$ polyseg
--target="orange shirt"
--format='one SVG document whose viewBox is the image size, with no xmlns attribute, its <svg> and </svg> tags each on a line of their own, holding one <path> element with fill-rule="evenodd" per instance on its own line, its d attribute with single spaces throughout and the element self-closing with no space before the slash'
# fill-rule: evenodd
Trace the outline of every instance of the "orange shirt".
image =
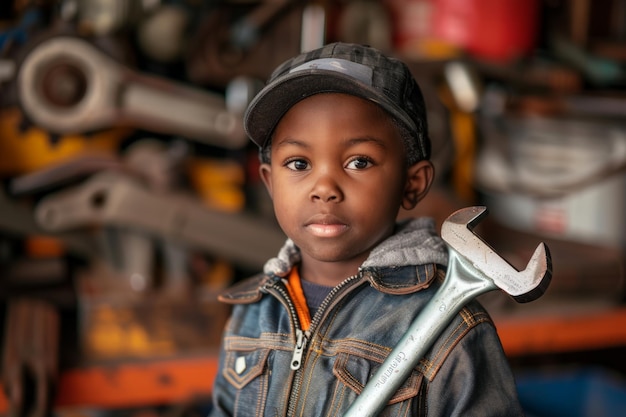
<svg viewBox="0 0 626 417">
<path fill-rule="evenodd" d="M 294 303 L 300 322 L 302 330 L 306 331 L 310 328 L 311 320 L 310 314 L 307 303 L 301 283 L 301 280 L 299 275 L 298 268 L 293 268 L 288 278 L 287 289 Z"/>
</svg>

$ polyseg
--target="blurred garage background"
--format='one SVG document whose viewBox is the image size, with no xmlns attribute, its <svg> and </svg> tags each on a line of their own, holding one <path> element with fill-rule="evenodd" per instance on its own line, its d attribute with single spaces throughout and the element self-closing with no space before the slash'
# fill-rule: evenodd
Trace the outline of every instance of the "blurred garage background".
<svg viewBox="0 0 626 417">
<path fill-rule="evenodd" d="M 2 0 L 0 10 L 0 415 L 37 417 L 50 416 L 204 416 L 208 412 L 220 334 L 229 310 L 216 302 L 216 294 L 226 286 L 261 269 L 264 260 L 274 255 L 284 239 L 274 220 L 269 200 L 257 176 L 257 152 L 247 141 L 241 125 L 242 111 L 275 66 L 295 54 L 337 40 L 370 44 L 408 61 L 426 96 L 437 177 L 433 191 L 417 209 L 401 216 L 428 215 L 440 224 L 454 209 L 485 204 L 491 213 L 478 232 L 517 268 L 523 268 L 539 241 L 546 242 L 552 253 L 554 277 L 546 295 L 530 305 L 518 305 L 501 294 L 488 294 L 481 299 L 492 314 L 516 375 L 521 399 L 529 416 L 617 416 L 626 414 L 626 282 L 626 0 L 550 0 L 229 0 Z"/>
</svg>

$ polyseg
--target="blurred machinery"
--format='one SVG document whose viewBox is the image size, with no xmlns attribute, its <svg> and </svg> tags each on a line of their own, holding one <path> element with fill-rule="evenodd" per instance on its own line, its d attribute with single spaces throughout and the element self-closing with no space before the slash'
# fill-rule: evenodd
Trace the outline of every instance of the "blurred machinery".
<svg viewBox="0 0 626 417">
<path fill-rule="evenodd" d="M 300 50 L 300 28 L 323 35 L 323 15 L 297 2 L 252 2 L 116 1 L 14 1 L 3 4 L 0 43 L 0 167 L 4 185 L 0 194 L 0 293 L 3 357 L 0 371 L 6 402 L 0 400 L 0 408 L 12 416 L 49 416 L 55 396 L 60 368 L 155 358 L 175 358 L 215 351 L 227 311 L 214 302 L 214 293 L 241 274 L 256 270 L 283 245 L 284 236 L 269 213 L 255 209 L 261 194 L 250 187 L 249 153 L 240 118 L 245 106 L 275 65 Z M 287 41 L 277 48 L 271 37 Z M 261 55 L 266 68 L 254 64 Z"/>
</svg>

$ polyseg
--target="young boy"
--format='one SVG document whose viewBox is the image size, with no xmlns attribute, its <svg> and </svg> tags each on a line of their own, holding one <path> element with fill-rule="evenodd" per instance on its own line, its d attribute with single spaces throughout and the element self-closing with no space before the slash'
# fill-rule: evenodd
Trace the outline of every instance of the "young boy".
<svg viewBox="0 0 626 417">
<path fill-rule="evenodd" d="M 270 194 L 278 222 L 289 238 L 277 256 L 266 263 L 263 273 L 239 283 L 219 298 L 234 307 L 225 331 L 215 383 L 212 417 L 223 416 L 342 416 L 436 290 L 444 276 L 448 258 L 444 242 L 436 235 L 433 219 L 423 218 L 396 222 L 400 207 L 411 210 L 426 195 L 434 177 L 423 97 L 407 66 L 369 47 L 338 42 L 296 57 L 277 68 L 266 86 L 250 104 L 244 117 L 246 132 L 260 149 L 261 176 Z M 469 304 L 457 316 L 380 414 L 386 416 L 509 416 L 522 415 L 512 375 L 490 316 L 476 303 Z"/>
</svg>

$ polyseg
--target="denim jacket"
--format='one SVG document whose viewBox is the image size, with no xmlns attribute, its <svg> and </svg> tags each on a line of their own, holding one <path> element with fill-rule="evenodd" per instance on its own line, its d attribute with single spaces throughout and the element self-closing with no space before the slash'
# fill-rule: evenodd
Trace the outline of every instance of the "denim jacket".
<svg viewBox="0 0 626 417">
<path fill-rule="evenodd" d="M 421 218 L 398 224 L 396 233 L 373 250 L 356 275 L 347 279 L 332 290 L 313 317 L 308 332 L 301 331 L 299 320 L 284 284 L 284 277 L 299 260 L 299 250 L 288 240 L 277 257 L 267 262 L 263 273 L 240 282 L 219 297 L 234 307 L 226 327 L 220 352 L 220 365 L 214 384 L 212 417 L 231 416 L 245 417 L 270 416 L 326 417 L 343 415 L 437 289 L 444 277 L 447 254 L 445 243 L 437 236 L 431 219 Z M 512 374 L 492 321 L 486 311 L 476 302 L 471 302 L 461 310 L 382 411 L 381 416 L 513 416 L 522 415 Z"/>
</svg>

